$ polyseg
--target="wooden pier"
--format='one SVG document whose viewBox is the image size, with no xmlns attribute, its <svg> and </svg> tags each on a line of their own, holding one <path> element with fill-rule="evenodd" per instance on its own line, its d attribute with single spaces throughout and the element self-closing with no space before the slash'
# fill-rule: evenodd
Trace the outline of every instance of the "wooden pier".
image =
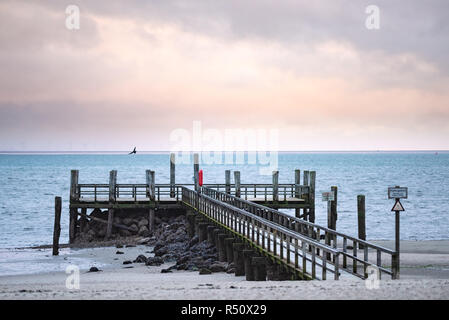
<svg viewBox="0 0 449 320">
<path fill-rule="evenodd" d="M 172 210 L 185 210 L 187 217 L 191 224 L 201 224 L 196 229 L 202 241 L 208 237 L 206 230 L 218 228 L 223 236 L 216 240 L 219 250 L 234 250 L 234 256 L 244 258 L 246 249 L 247 264 L 255 266 L 260 278 L 264 278 L 264 261 L 287 274 L 289 279 L 336 279 L 355 276 L 364 279 L 368 277 L 368 268 L 373 267 L 381 274 L 389 275 L 394 279 L 399 276 L 398 254 L 394 251 L 336 231 L 331 228 L 315 224 L 315 181 L 316 175 L 314 171 L 304 171 L 301 184 L 301 170 L 295 170 L 295 184 L 278 183 L 278 171 L 273 171 L 273 184 L 240 184 L 240 172 L 234 171 L 234 183 L 231 184 L 230 171 L 225 171 L 225 184 L 209 184 L 199 185 L 198 176 L 199 164 L 197 155 L 194 156 L 194 184 L 175 183 L 175 157 L 170 155 L 170 184 L 156 184 L 154 171 L 146 170 L 146 184 L 117 184 L 117 171 L 111 170 L 108 184 L 79 184 L 79 171 L 71 170 L 69 242 L 74 242 L 86 219 L 98 219 L 87 215 L 87 209 L 108 209 L 108 221 L 102 220 L 106 229 L 105 237 L 110 239 L 114 222 L 114 214 L 116 210 L 138 209 L 148 214 L 148 229 L 153 232 L 155 225 L 155 211 Z M 286 209 L 295 209 L 295 214 L 291 215 L 277 210 L 281 208 Z M 229 238 L 227 249 L 224 243 Z M 255 253 L 249 255 L 248 251 Z"/>
</svg>

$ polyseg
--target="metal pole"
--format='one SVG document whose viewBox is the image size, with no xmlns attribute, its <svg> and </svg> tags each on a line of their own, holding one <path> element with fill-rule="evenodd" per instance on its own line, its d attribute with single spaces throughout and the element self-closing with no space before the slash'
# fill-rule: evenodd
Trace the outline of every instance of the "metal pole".
<svg viewBox="0 0 449 320">
<path fill-rule="evenodd" d="M 396 275 L 395 279 L 399 279 L 400 273 L 400 213 L 399 211 L 395 211 L 395 250 L 397 255 L 396 260 Z M 400 199 L 396 199 L 397 202 Z"/>
</svg>

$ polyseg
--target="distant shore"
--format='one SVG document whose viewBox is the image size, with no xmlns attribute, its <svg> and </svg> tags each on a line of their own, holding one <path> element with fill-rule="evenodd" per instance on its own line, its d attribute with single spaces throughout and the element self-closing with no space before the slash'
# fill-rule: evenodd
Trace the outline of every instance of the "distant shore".
<svg viewBox="0 0 449 320">
<path fill-rule="evenodd" d="M 393 281 L 385 277 L 380 282 L 378 289 L 368 289 L 361 279 L 316 281 L 276 281 L 254 282 L 245 281 L 244 277 L 236 277 L 232 274 L 216 273 L 209 275 L 200 275 L 194 271 L 177 271 L 161 274 L 161 270 L 168 267 L 173 263 L 166 263 L 160 266 L 147 266 L 137 263 L 123 265 L 124 260 L 133 260 L 140 254 L 148 254 L 152 248 L 145 246 L 127 247 L 120 249 L 111 246 L 105 247 L 74 249 L 67 249 L 58 257 L 51 257 L 51 249 L 39 249 L 47 254 L 47 263 L 60 266 L 60 271 L 42 272 L 35 274 L 0 276 L 0 299 L 449 299 L 449 240 L 438 241 L 401 241 L 401 280 Z M 80 289 L 68 290 L 65 285 L 67 275 L 64 268 L 69 264 L 76 264 L 83 260 L 85 267 L 80 267 Z M 372 241 L 385 247 L 392 247 L 393 241 Z M 97 266 L 100 272 L 87 272 L 90 266 Z M 117 255 L 116 250 L 121 250 L 123 254 Z"/>
</svg>

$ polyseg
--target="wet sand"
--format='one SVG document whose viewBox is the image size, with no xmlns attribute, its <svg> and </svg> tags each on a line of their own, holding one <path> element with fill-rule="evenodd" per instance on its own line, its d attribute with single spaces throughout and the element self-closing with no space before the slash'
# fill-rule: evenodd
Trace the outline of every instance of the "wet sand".
<svg viewBox="0 0 449 320">
<path fill-rule="evenodd" d="M 359 279 L 316 281 L 280 281 L 248 282 L 242 277 L 236 277 L 232 274 L 216 273 L 209 275 L 200 275 L 196 272 L 178 271 L 161 274 L 161 270 L 174 264 L 168 263 L 158 267 L 148 267 L 142 264 L 123 265 L 124 260 L 133 260 L 140 254 L 150 255 L 151 248 L 144 246 L 117 249 L 113 247 L 74 250 L 69 255 L 54 258 L 59 261 L 66 258 L 64 267 L 82 259 L 90 259 L 92 265 L 100 266 L 101 272 L 87 272 L 86 268 L 80 270 L 80 289 L 66 289 L 67 274 L 63 270 L 29 275 L 20 275 L 0 276 L 0 299 L 210 299 L 366 299 L 449 299 L 449 241 L 403 241 L 401 256 L 401 280 L 381 279 L 378 288 L 368 288 L 365 281 Z M 374 241 L 386 247 L 392 247 L 393 241 Z M 123 255 L 115 254 L 117 250 L 124 251 Z"/>
</svg>

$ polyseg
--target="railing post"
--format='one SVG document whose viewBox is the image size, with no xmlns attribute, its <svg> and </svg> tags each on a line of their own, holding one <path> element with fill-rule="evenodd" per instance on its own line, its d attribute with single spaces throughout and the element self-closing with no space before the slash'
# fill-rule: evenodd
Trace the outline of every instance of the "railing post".
<svg viewBox="0 0 449 320">
<path fill-rule="evenodd" d="M 199 155 L 200 154 L 196 153 L 192 156 L 194 156 L 194 165 L 193 163 L 194 169 L 194 187 L 195 191 L 199 192 Z"/>
<path fill-rule="evenodd" d="M 364 240 L 366 240 L 366 236 L 365 211 L 365 196 L 363 195 L 358 195 L 357 198 L 357 202 L 358 222 L 358 238 Z M 364 245 L 360 243 L 359 244 L 359 249 L 363 249 Z"/>
<path fill-rule="evenodd" d="M 279 171 L 273 171 L 272 174 L 272 178 L 273 198 L 273 202 L 278 202 L 279 200 Z"/>
<path fill-rule="evenodd" d="M 235 191 L 235 195 L 236 197 L 240 197 L 240 171 L 234 171 L 234 175 Z"/>
<path fill-rule="evenodd" d="M 232 193 L 231 192 L 231 175 L 230 170 L 225 170 L 225 192 L 228 194 Z"/>
<path fill-rule="evenodd" d="M 170 155 L 170 197 L 173 198 L 175 197 L 175 162 L 176 160 L 175 155 L 176 154 L 172 153 Z"/>
<path fill-rule="evenodd" d="M 112 206 L 116 201 L 116 188 L 117 176 L 117 172 L 116 170 L 112 170 L 110 171 L 109 182 L 109 203 L 110 207 L 108 211 L 108 220 L 106 234 L 106 238 L 108 239 L 110 238 L 112 234 L 112 230 L 114 214 L 114 210 Z"/>
</svg>

